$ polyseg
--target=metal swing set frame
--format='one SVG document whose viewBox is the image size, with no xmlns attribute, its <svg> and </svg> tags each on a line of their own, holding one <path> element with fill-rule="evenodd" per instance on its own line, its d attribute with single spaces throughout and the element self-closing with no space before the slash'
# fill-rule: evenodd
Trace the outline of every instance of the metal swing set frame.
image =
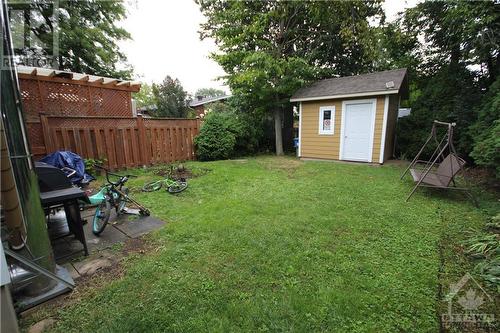
<svg viewBox="0 0 500 333">
<path fill-rule="evenodd" d="M 401 176 L 402 180 L 409 170 L 415 183 L 415 185 L 405 201 L 409 200 L 419 187 L 437 188 L 464 191 L 471 199 L 477 207 L 477 202 L 471 192 L 468 183 L 464 167 L 466 163 L 463 159 L 459 157 L 453 144 L 453 134 L 456 123 L 447 123 L 434 120 L 431 133 L 422 147 L 410 164 L 405 170 Z M 436 148 L 428 161 L 419 160 L 420 156 L 430 142 L 436 142 Z M 460 171 L 466 184 L 465 187 L 458 187 L 455 181 L 455 177 Z M 437 136 L 438 127 L 446 127 L 446 133 L 439 141 Z"/>
</svg>

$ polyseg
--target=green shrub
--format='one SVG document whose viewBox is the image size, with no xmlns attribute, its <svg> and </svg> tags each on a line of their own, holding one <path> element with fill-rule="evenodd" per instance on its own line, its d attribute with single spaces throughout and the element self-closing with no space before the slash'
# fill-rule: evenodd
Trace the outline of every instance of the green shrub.
<svg viewBox="0 0 500 333">
<path fill-rule="evenodd" d="M 203 161 L 212 160 L 227 159 L 233 155 L 236 142 L 236 136 L 230 129 L 230 123 L 227 116 L 222 112 L 210 112 L 204 119 L 199 135 L 194 139 L 197 151 L 197 158 Z"/>
<path fill-rule="evenodd" d="M 449 66 L 443 68 L 434 74 L 427 77 L 418 78 L 414 89 L 411 104 L 412 111 L 410 116 L 399 119 L 397 129 L 397 156 L 404 156 L 411 159 L 416 155 L 429 135 L 434 119 L 446 122 L 453 122 L 457 124 L 454 131 L 454 145 L 459 155 L 468 157 L 472 149 L 469 127 L 476 119 L 475 109 L 478 102 L 482 97 L 475 83 L 473 75 L 464 67 L 457 67 Z M 423 153 L 423 159 L 430 157 L 433 149 Z"/>
<path fill-rule="evenodd" d="M 96 166 L 104 166 L 107 162 L 107 158 L 103 157 L 101 158 L 95 159 L 91 158 L 85 159 L 84 160 L 85 171 L 89 173 L 90 174 L 100 174 L 100 170 L 96 169 Z"/>
<path fill-rule="evenodd" d="M 492 169 L 496 169 L 496 177 L 500 179 L 500 91 L 500 77 L 490 88 L 489 92 L 485 97 L 479 109 L 478 121 L 471 127 L 471 135 L 474 139 L 471 155 L 477 165 L 483 166 Z"/>
<path fill-rule="evenodd" d="M 197 149 L 197 155 L 200 160 L 207 160 L 226 159 L 231 157 L 252 154 L 262 150 L 266 147 L 264 130 L 266 127 L 266 119 L 261 117 L 254 112 L 242 111 L 246 108 L 235 102 L 234 98 L 227 103 L 213 103 L 208 106 L 208 112 L 204 120 L 199 136 L 195 138 L 195 142 Z"/>
<path fill-rule="evenodd" d="M 492 217 L 490 223 L 487 224 L 486 230 L 478 231 L 474 231 L 474 235 L 465 242 L 466 248 L 466 252 L 472 259 L 476 263 L 475 270 L 487 284 L 487 285 L 500 292 L 500 234 L 498 234 L 498 227 L 500 224 L 500 214 L 495 215 L 497 216 Z"/>
</svg>

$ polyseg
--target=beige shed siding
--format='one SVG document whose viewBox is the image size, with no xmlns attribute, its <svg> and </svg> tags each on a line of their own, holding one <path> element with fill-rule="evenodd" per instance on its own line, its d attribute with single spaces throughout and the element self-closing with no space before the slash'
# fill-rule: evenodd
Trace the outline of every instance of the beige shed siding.
<svg viewBox="0 0 500 333">
<path fill-rule="evenodd" d="M 301 157 L 310 158 L 333 159 L 340 159 L 339 155 L 340 149 L 340 139 L 342 111 L 342 101 L 348 100 L 369 99 L 376 98 L 376 106 L 375 125 L 372 158 L 372 162 L 376 163 L 379 161 L 382 133 L 384 111 L 385 95 L 372 97 L 345 99 L 336 99 L 306 102 L 302 102 L 301 137 Z M 322 106 L 335 106 L 335 112 L 334 135 L 321 135 L 318 133 L 319 129 L 319 108 Z"/>
<path fill-rule="evenodd" d="M 374 134 L 373 147 L 372 158 L 372 162 L 377 163 L 379 162 L 380 153 L 381 149 L 382 133 L 384 113 L 385 96 L 378 96 L 377 99 L 376 108 L 375 125 Z"/>
<path fill-rule="evenodd" d="M 323 101 L 306 102 L 302 102 L 301 137 L 301 157 L 335 159 L 339 159 L 340 135 L 340 128 L 342 112 L 342 100 L 321 100 Z M 335 110 L 334 135 L 319 135 L 319 108 L 322 106 L 335 106 Z"/>
</svg>

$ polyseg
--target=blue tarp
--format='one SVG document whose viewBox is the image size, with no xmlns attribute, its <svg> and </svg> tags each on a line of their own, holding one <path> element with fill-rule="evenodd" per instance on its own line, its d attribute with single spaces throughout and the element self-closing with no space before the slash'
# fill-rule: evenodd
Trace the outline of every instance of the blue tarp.
<svg viewBox="0 0 500 333">
<path fill-rule="evenodd" d="M 57 151 L 44 157 L 40 161 L 51 165 L 61 169 L 65 167 L 75 170 L 76 172 L 70 179 L 72 183 L 78 185 L 82 184 L 86 184 L 95 179 L 94 177 L 85 172 L 85 167 L 84 162 L 80 156 L 70 151 Z"/>
</svg>

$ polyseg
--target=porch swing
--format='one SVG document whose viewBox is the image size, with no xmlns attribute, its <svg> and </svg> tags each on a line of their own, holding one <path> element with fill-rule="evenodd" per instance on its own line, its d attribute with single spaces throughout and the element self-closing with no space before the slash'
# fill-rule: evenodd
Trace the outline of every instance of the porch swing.
<svg viewBox="0 0 500 333">
<path fill-rule="evenodd" d="M 415 183 L 415 185 L 405 201 L 408 201 L 419 187 L 437 188 L 464 191 L 472 200 L 477 207 L 477 203 L 468 187 L 458 187 L 455 181 L 456 176 L 461 170 L 463 178 L 466 182 L 464 169 L 465 161 L 459 157 L 453 144 L 453 133 L 456 123 L 447 123 L 434 120 L 430 135 L 420 150 L 401 176 L 401 180 L 409 171 Z M 428 145 L 435 141 L 436 147 L 429 160 L 425 161 L 419 160 L 420 156 Z M 441 140 L 438 140 L 438 126 L 446 127 L 446 133 L 442 136 Z"/>
</svg>

